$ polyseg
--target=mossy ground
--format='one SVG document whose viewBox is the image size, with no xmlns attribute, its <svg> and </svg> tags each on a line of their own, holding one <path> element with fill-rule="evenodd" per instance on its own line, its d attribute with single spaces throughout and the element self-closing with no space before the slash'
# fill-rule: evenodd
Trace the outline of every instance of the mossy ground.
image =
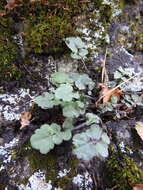
<svg viewBox="0 0 143 190">
<path fill-rule="evenodd" d="M 30 3 L 29 0 L 25 1 L 22 1 L 20 6 L 9 11 L 5 11 L 6 1 L 2 0 L 0 3 L 0 11 L 1 15 L 0 26 L 0 74 L 1 72 L 0 80 L 9 80 L 14 79 L 18 80 L 23 73 L 15 63 L 18 56 L 21 55 L 20 48 L 13 39 L 14 35 L 19 34 L 19 32 L 22 37 L 23 41 L 22 45 L 24 49 L 26 60 L 29 53 L 60 54 L 65 51 L 66 47 L 62 39 L 67 36 L 73 35 L 75 34 L 74 21 L 74 17 L 78 14 L 80 14 L 87 9 L 87 3 L 81 3 L 75 0 L 53 1 L 46 0 L 44 5 L 40 2 Z M 23 29 L 16 28 L 17 23 L 22 23 Z M 19 57 L 22 60 L 20 56 Z"/>
<path fill-rule="evenodd" d="M 12 37 L 13 33 L 12 28 L 13 22 L 11 18 L 5 15 L 6 16 L 1 17 L 0 22 L 0 80 L 5 80 L 5 79 L 9 80 L 14 79 L 12 78 L 18 79 L 20 75 L 19 70 L 15 64 L 14 63 L 15 60 L 17 55 L 18 49 Z M 0 11 L 3 9 L 4 5 L 5 5 L 3 0 L 0 3 Z"/>
<path fill-rule="evenodd" d="M 62 151 L 62 150 L 60 151 L 56 150 L 58 149 L 60 150 L 60 147 L 56 147 L 58 148 L 56 149 L 45 155 L 41 154 L 37 151 L 31 149 L 27 151 L 28 150 L 23 150 L 22 155 L 27 157 L 29 162 L 30 168 L 32 169 L 33 173 L 39 171 L 37 170 L 45 171 L 46 173 L 46 182 L 52 181 L 52 184 L 53 186 L 62 188 L 64 190 L 68 189 L 69 186 L 73 177 L 76 176 L 77 172 L 76 170 L 78 163 L 78 161 L 73 157 L 71 157 L 71 154 L 68 158 L 67 153 L 68 152 L 65 152 L 61 155 L 58 153 Z M 61 171 L 64 169 L 69 170 L 69 174 L 68 172 L 64 177 L 60 178 L 58 178 L 58 174 L 60 170 Z M 28 146 L 29 148 L 29 145 L 26 145 L 24 148 Z M 25 178 L 25 184 L 27 181 L 26 180 Z M 60 165 L 62 165 L 62 169 L 61 167 Z M 67 147 L 64 148 L 67 149 Z M 63 155 L 66 154 L 65 156 Z"/>
<path fill-rule="evenodd" d="M 7 11 L 5 9 L 6 2 L 3 0 L 0 2 L 0 6 L 1 10 L 0 13 L 5 12 L 5 14 L 2 19 L 0 26 L 2 28 L 0 31 L 0 36 L 3 40 L 0 40 L 0 50 L 1 56 L 0 63 L 1 61 L 0 71 L 2 74 L 0 80 L 14 79 L 18 80 L 23 73 L 15 63 L 14 65 L 17 55 L 21 55 L 20 48 L 13 39 L 13 35 L 20 34 L 23 40 L 22 48 L 24 49 L 24 59 L 28 60 L 28 55 L 32 53 L 48 55 L 61 55 L 67 52 L 67 48 L 63 40 L 66 37 L 77 35 L 76 27 L 78 27 L 75 23 L 78 15 L 87 15 L 87 20 L 89 20 L 97 16 L 96 13 L 93 14 L 95 8 L 99 9 L 100 15 L 100 20 L 104 23 L 105 27 L 110 21 L 112 14 L 113 9 L 112 5 L 103 5 L 101 0 L 94 0 L 93 2 L 72 0 L 50 0 L 30 2 L 29 0 L 22 1 L 19 6 Z M 22 29 L 15 27 L 18 23 L 22 23 Z M 95 25 L 94 30 L 98 30 Z M 2 24 L 6 19 L 6 23 Z M 91 23 L 91 28 L 94 26 Z M 103 41 L 100 42 L 102 46 Z M 22 60 L 20 56 L 19 59 Z M 26 63 L 24 60 L 24 64 Z"/>
<path fill-rule="evenodd" d="M 112 150 L 109 159 L 105 164 L 105 170 L 103 180 L 104 186 L 106 183 L 106 187 L 111 188 L 117 186 L 116 190 L 132 190 L 132 184 L 143 184 L 143 172 L 137 165 L 132 158 L 131 158 L 126 154 L 119 151 L 120 152 L 115 152 L 115 150 Z"/>
<path fill-rule="evenodd" d="M 21 6 L 10 12 L 10 15 L 16 15 L 19 20 L 23 22 L 24 26 L 23 32 L 23 36 L 25 43 L 26 53 L 48 53 L 48 54 L 52 53 L 63 52 L 64 47 L 63 38 L 67 36 L 74 35 L 75 31 L 74 23 L 74 19 L 73 18 L 77 15 L 82 13 L 82 12 L 87 10 L 87 3 L 82 3 L 75 0 L 52 1 L 46 0 L 44 4 L 40 2 L 31 3 L 28 1 L 24 1 Z"/>
</svg>

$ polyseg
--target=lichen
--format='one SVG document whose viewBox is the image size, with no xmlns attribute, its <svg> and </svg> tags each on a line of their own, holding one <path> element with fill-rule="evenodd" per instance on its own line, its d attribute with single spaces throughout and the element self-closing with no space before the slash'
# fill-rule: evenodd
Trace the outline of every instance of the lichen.
<svg viewBox="0 0 143 190">
<path fill-rule="evenodd" d="M 124 3 L 123 14 L 120 16 L 119 21 L 121 25 L 124 25 L 121 30 L 122 31 L 118 31 L 118 43 L 119 43 L 127 49 L 128 49 L 128 51 L 132 53 L 136 52 L 141 53 L 143 50 L 143 30 L 141 26 L 142 26 L 143 22 L 143 17 L 141 13 L 141 11 L 139 11 L 140 4 L 136 5 L 130 4 L 130 6 L 126 6 L 125 0 Z"/>
<path fill-rule="evenodd" d="M 105 185 L 106 183 L 106 187 L 110 188 L 116 186 L 117 184 L 117 190 L 131 190 L 132 188 L 131 184 L 142 184 L 143 182 L 143 172 L 137 165 L 133 159 L 129 157 L 126 153 L 119 152 L 115 152 L 115 150 L 112 150 L 111 154 L 108 161 L 105 163 L 105 167 L 103 181 Z"/>
<path fill-rule="evenodd" d="M 27 157 L 29 161 L 30 166 L 33 172 L 41 171 L 45 171 L 46 182 L 51 181 L 52 183 L 55 187 L 59 187 L 66 190 L 68 186 L 71 182 L 73 177 L 77 174 L 76 171 L 76 169 L 78 162 L 74 157 L 69 157 L 67 161 L 63 160 L 59 161 L 59 157 L 56 151 L 52 151 L 46 155 L 43 155 L 36 151 L 32 150 L 27 151 L 27 150 L 23 152 L 23 155 Z M 66 169 L 68 171 L 66 175 L 62 177 L 58 177 L 59 171 L 62 169 Z M 60 164 L 60 162 L 64 164 L 64 168 L 60 168 L 59 162 Z"/>
</svg>

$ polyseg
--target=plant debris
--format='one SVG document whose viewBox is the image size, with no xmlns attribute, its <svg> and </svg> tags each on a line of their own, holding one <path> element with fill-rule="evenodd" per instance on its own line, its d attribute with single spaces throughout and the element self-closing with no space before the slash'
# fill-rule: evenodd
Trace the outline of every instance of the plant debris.
<svg viewBox="0 0 143 190">
<path fill-rule="evenodd" d="M 134 184 L 133 186 L 133 190 L 143 190 L 143 184 Z"/>
<path fill-rule="evenodd" d="M 21 122 L 21 125 L 20 130 L 26 127 L 30 124 L 30 120 L 32 116 L 31 112 L 24 112 L 23 115 L 22 113 L 20 118 L 21 120 L 20 124 Z"/>
<path fill-rule="evenodd" d="M 141 122 L 137 122 L 135 126 L 135 128 L 138 134 L 142 140 L 143 142 L 143 123 Z"/>
<path fill-rule="evenodd" d="M 119 101 L 120 99 L 120 98 L 123 94 L 121 90 L 117 89 L 110 89 L 105 85 L 101 83 L 100 86 L 102 88 L 101 93 L 101 97 L 103 97 L 102 100 L 103 98 L 103 103 L 111 102 L 110 101 L 112 96 L 116 96 L 118 99 Z"/>
</svg>

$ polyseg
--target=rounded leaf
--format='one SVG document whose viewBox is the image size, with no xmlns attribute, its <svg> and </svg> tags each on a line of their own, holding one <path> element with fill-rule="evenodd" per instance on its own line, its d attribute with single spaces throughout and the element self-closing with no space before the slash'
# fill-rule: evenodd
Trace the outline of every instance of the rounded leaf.
<svg viewBox="0 0 143 190">
<path fill-rule="evenodd" d="M 73 97 L 73 91 L 72 93 L 73 89 L 72 86 L 69 84 L 61 84 L 63 85 L 59 85 L 61 86 L 55 90 L 55 98 L 58 99 L 62 99 L 64 101 L 72 101 Z"/>
<path fill-rule="evenodd" d="M 71 139 L 72 135 L 71 131 L 72 130 L 69 129 L 65 130 L 63 133 L 62 131 L 62 136 L 63 140 L 67 141 Z"/>
<path fill-rule="evenodd" d="M 62 137 L 59 141 L 59 135 L 61 132 L 61 127 L 59 125 L 55 124 L 49 125 L 45 124 L 41 126 L 41 128 L 36 130 L 35 132 L 36 133 L 32 135 L 30 139 L 31 144 L 33 148 L 40 150 L 41 153 L 45 154 L 49 152 L 50 150 L 54 148 L 54 144 L 55 144 L 61 143 L 62 141 Z M 56 139 L 56 143 L 55 142 L 55 137 Z"/>
<path fill-rule="evenodd" d="M 102 141 L 101 138 L 102 134 L 104 134 L 103 137 L 104 138 L 106 137 L 102 130 L 99 126 L 95 125 L 92 125 L 89 129 L 82 133 L 74 135 L 73 140 L 74 148 L 73 153 L 80 159 L 82 159 L 87 161 L 91 160 L 94 156 L 98 156 L 107 157 L 108 155 L 108 144 Z"/>
<path fill-rule="evenodd" d="M 44 109 L 48 108 L 52 108 L 54 105 L 53 98 L 54 100 L 54 95 L 53 94 L 49 94 L 48 92 L 44 93 L 43 95 L 39 96 L 37 96 L 34 100 L 35 103 L 39 105 L 37 106 L 39 106 Z"/>
<path fill-rule="evenodd" d="M 103 142 L 107 144 L 110 144 L 110 140 L 106 133 L 104 132 L 101 137 Z"/>
<path fill-rule="evenodd" d="M 71 79 L 70 79 L 68 74 L 64 72 L 57 72 L 51 75 L 52 81 L 54 84 L 60 84 L 70 82 L 72 82 Z"/>
<path fill-rule="evenodd" d="M 73 119 L 71 118 L 66 118 L 63 124 L 63 128 L 66 129 L 73 129 L 74 128 L 73 123 Z"/>
<path fill-rule="evenodd" d="M 95 149 L 97 153 L 98 154 L 103 157 L 107 157 L 108 155 L 108 145 L 104 143 L 102 141 L 98 142 L 95 146 Z"/>
</svg>

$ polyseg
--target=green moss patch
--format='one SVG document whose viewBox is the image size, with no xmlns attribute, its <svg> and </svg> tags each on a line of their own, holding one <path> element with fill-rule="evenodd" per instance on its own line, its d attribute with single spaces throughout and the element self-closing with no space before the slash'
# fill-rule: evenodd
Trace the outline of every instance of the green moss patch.
<svg viewBox="0 0 143 190">
<path fill-rule="evenodd" d="M 0 20 L 0 80 L 9 80 L 13 78 L 18 79 L 20 74 L 19 75 L 19 71 L 16 65 L 14 65 L 14 63 L 17 53 L 18 50 L 16 45 L 12 37 L 13 34 L 12 29 L 13 23 L 11 18 L 7 16 L 2 16 Z M 4 5 L 3 1 L 1 1 L 0 4 L 0 8 L 1 10 Z"/>
<path fill-rule="evenodd" d="M 22 6 L 19 7 L 10 12 L 11 16 L 13 14 L 18 15 L 18 19 L 21 19 L 24 24 L 24 28 L 23 35 L 25 42 L 25 47 L 27 52 L 38 53 L 49 53 L 47 54 L 53 53 L 62 52 L 65 47 L 64 43 L 63 42 L 63 38 L 75 34 L 74 19 L 75 16 L 82 13 L 87 10 L 87 3 L 83 3 L 75 0 L 62 0 L 64 1 L 59 0 L 51 1 L 48 0 L 43 4 L 39 2 L 31 3 L 27 1 L 22 2 Z"/>
<path fill-rule="evenodd" d="M 72 179 L 77 173 L 76 168 L 78 164 L 78 161 L 73 157 L 69 156 L 69 158 L 66 154 L 65 157 L 63 152 L 62 158 L 63 157 L 62 161 L 61 158 L 58 154 L 58 150 L 51 151 L 51 152 L 45 155 L 40 154 L 38 151 L 30 150 L 28 151 L 23 151 L 22 155 L 28 158 L 30 167 L 32 169 L 33 173 L 39 171 L 37 170 L 45 171 L 46 173 L 46 182 L 48 182 L 50 180 L 55 187 L 59 187 L 63 189 L 64 190 L 66 190 L 70 184 Z M 66 175 L 60 178 L 58 175 L 59 171 L 63 171 L 61 170 L 65 169 L 69 171 Z M 61 168 L 60 164 L 63 164 L 63 167 Z"/>
<path fill-rule="evenodd" d="M 117 186 L 116 190 L 132 190 L 131 184 L 142 184 L 143 182 L 143 172 L 137 165 L 133 160 L 133 159 L 128 156 L 124 153 L 119 152 L 121 153 L 115 152 L 113 151 L 110 156 L 110 158 L 105 164 L 104 183 L 109 188 L 113 188 L 111 187 Z"/>
</svg>

